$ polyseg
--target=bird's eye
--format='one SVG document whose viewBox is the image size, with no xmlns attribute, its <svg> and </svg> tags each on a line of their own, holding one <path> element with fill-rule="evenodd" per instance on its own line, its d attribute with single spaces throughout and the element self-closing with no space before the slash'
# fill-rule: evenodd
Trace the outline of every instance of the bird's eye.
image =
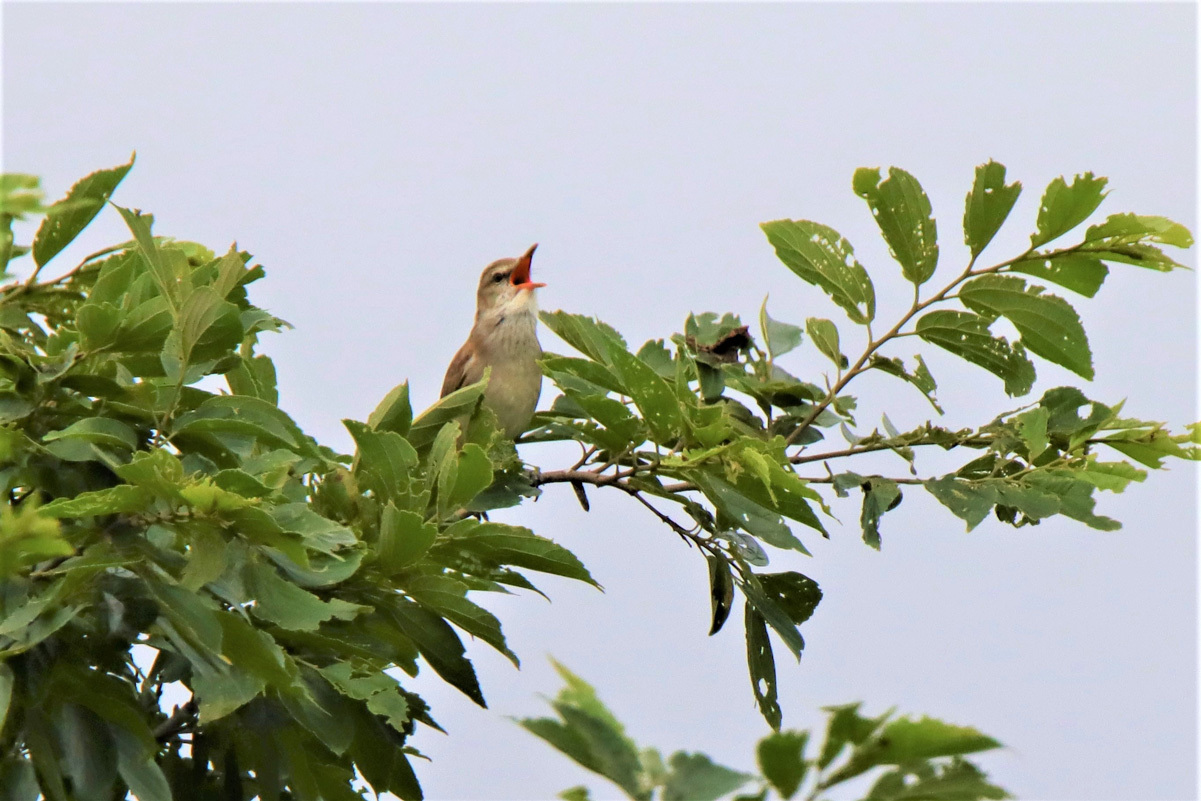
<svg viewBox="0 0 1201 801">
<path fill-rule="evenodd" d="M 504 280 L 507 276 L 503 273 L 496 273 L 492 278 L 493 283 L 498 283 Z"/>
</svg>

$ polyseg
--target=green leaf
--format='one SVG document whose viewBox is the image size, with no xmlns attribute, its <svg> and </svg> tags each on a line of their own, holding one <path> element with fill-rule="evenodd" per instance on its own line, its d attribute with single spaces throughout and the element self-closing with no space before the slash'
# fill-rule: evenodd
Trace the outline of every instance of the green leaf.
<svg viewBox="0 0 1201 801">
<path fill-rule="evenodd" d="M 808 732 L 800 731 L 777 731 L 760 740 L 757 746 L 757 759 L 759 767 L 764 777 L 784 799 L 789 799 L 796 793 L 804 779 L 808 766 L 804 753 L 809 737 Z"/>
<path fill-rule="evenodd" d="M 1021 341 L 1029 350 L 1090 380 L 1094 377 L 1091 352 L 1084 329 L 1076 312 L 1066 301 L 1056 295 L 1042 294 L 1042 287 L 1027 287 L 1024 280 L 1014 276 L 986 275 L 967 282 L 959 289 L 959 297 L 966 306 L 986 316 L 1004 316 L 1012 322 L 1021 335 Z"/>
<path fill-rule="evenodd" d="M 764 593 L 774 601 L 792 623 L 799 625 L 810 618 L 822 598 L 822 593 L 815 581 L 800 573 L 790 571 L 781 573 L 764 573 L 756 574 Z"/>
<path fill-rule="evenodd" d="M 227 566 L 227 541 L 218 530 L 211 528 L 189 527 L 190 536 L 187 557 L 187 563 L 180 578 L 180 583 L 184 588 L 194 591 L 199 589 L 209 582 L 217 580 L 224 573 Z"/>
<path fill-rule="evenodd" d="M 808 555 L 809 553 L 801 541 L 797 539 L 776 509 L 753 500 L 720 478 L 704 473 L 693 473 L 689 475 L 719 512 L 727 516 L 736 524 L 751 534 L 778 548 L 795 550 Z"/>
<path fill-rule="evenodd" d="M 1108 179 L 1088 173 L 1075 176 L 1070 186 L 1061 175 L 1049 184 L 1042 197 L 1037 220 L 1037 232 L 1031 236 L 1031 248 L 1038 247 L 1063 235 L 1087 219 L 1097 208 L 1107 194 L 1104 190 Z"/>
<path fill-rule="evenodd" d="M 92 173 L 74 184 L 65 197 L 48 208 L 47 213 L 35 236 L 32 247 L 33 257 L 39 268 L 43 266 L 66 247 L 97 215 L 118 185 L 133 166 L 134 160 L 133 156 L 128 164 Z"/>
<path fill-rule="evenodd" d="M 185 285 L 183 276 L 174 271 L 181 266 L 186 266 L 186 261 L 181 265 L 178 261 L 164 255 L 154 240 L 151 230 L 153 216 L 114 205 L 133 234 L 137 249 L 149 268 L 151 274 L 171 312 L 173 317 L 177 317 Z"/>
<path fill-rule="evenodd" d="M 737 583 L 748 601 L 763 618 L 767 624 L 779 634 L 781 639 L 799 662 L 804 646 L 804 641 L 790 612 L 782 608 L 762 586 L 757 575 L 746 572 Z"/>
<path fill-rule="evenodd" d="M 1134 241 L 1150 241 L 1181 248 L 1189 248 L 1194 244 L 1192 235 L 1186 227 L 1163 216 L 1146 216 L 1127 213 L 1110 215 L 1103 223 L 1088 227 L 1084 240 L 1090 244 L 1102 239 L 1108 243 L 1128 243 Z"/>
<path fill-rule="evenodd" d="M 550 540 L 536 535 L 527 528 L 489 522 L 468 526 L 456 526 L 456 532 L 447 531 L 448 538 L 435 544 L 428 553 L 435 559 L 448 552 L 467 552 L 482 558 L 495 566 L 510 565 L 579 580 L 600 588 L 584 566 L 571 552 Z"/>
<path fill-rule="evenodd" d="M 1084 466 L 1079 468 L 1074 472 L 1082 479 L 1087 481 L 1100 489 L 1116 492 L 1122 492 L 1131 481 L 1141 482 L 1146 478 L 1147 472 L 1125 462 L 1099 462 L 1094 455 L 1090 455 Z"/>
<path fill-rule="evenodd" d="M 802 340 L 802 329 L 798 326 L 778 321 L 772 318 L 767 312 L 767 297 L 765 297 L 760 312 L 760 325 L 765 344 L 771 357 L 775 358 L 788 352 L 799 346 Z"/>
<path fill-rule="evenodd" d="M 40 188 L 41 181 L 38 176 L 18 173 L 2 173 L 0 177 L 0 214 L 9 215 L 16 219 L 24 219 L 25 214 L 39 214 L 45 211 L 42 205 L 43 193 Z"/>
<path fill-rule="evenodd" d="M 378 551 L 380 566 L 385 573 L 391 575 L 421 558 L 434 542 L 438 533 L 436 526 L 425 522 L 419 514 L 406 510 L 401 512 L 390 502 L 384 507 L 381 517 Z"/>
<path fill-rule="evenodd" d="M 466 598 L 467 585 L 446 576 L 426 575 L 409 580 L 404 583 L 404 591 L 421 604 L 470 634 L 483 640 L 512 661 L 515 667 L 521 667 L 518 658 L 507 646 L 499 620 L 489 612 Z"/>
<path fill-rule="evenodd" d="M 839 333 L 834 323 L 828 319 L 809 317 L 806 322 L 806 327 L 810 337 L 820 352 L 832 361 L 840 369 L 847 369 L 850 360 L 840 351 Z"/>
<path fill-rule="evenodd" d="M 855 193 L 866 200 L 889 247 L 891 255 L 901 264 L 904 277 L 918 286 L 929 279 L 935 271 L 938 259 L 937 229 L 929 199 L 916 179 L 906 171 L 890 166 L 888 179 L 881 181 L 879 169 L 861 168 L 854 173 L 853 186 Z"/>
<path fill-rule="evenodd" d="M 440 616 L 427 610 L 408 598 L 396 597 L 387 607 L 399 629 L 416 644 L 422 655 L 437 674 L 481 707 L 487 708 L 472 664 L 464 655 L 465 651 L 461 641 L 447 622 Z"/>
<path fill-rule="evenodd" d="M 14 682 L 14 675 L 11 668 L 7 662 L 0 661 L 0 730 L 3 729 L 10 707 Z"/>
<path fill-rule="evenodd" d="M 478 494 L 486 489 L 493 483 L 493 473 L 492 464 L 484 450 L 478 444 L 466 443 L 458 456 L 457 470 L 452 490 L 447 497 L 449 508 L 455 509 L 467 506 Z"/>
<path fill-rule="evenodd" d="M 818 769 L 824 771 L 838 756 L 847 744 L 857 745 L 866 741 L 891 715 L 891 710 L 876 718 L 865 718 L 859 714 L 860 702 L 840 706 L 826 707 L 825 711 L 830 713 L 825 740 L 817 763 Z"/>
<path fill-rule="evenodd" d="M 747 663 L 754 695 L 759 709 L 766 722 L 774 729 L 778 731 L 782 721 L 782 714 L 778 699 L 778 692 L 775 662 L 763 615 L 756 609 L 749 599 L 745 605 L 744 620 L 747 654 Z"/>
<path fill-rule="evenodd" d="M 132 795 L 139 801 L 172 801 L 171 789 L 165 776 L 155 760 L 153 753 L 147 753 L 133 736 L 116 726 L 110 726 L 110 731 L 116 746 L 117 756 L 117 770 Z"/>
<path fill-rule="evenodd" d="M 40 508 L 39 513 L 45 517 L 60 518 L 76 518 L 143 511 L 148 507 L 153 497 L 150 491 L 142 487 L 126 485 L 118 485 L 107 489 L 81 493 L 73 498 L 59 498 Z"/>
<path fill-rule="evenodd" d="M 368 707 L 373 713 L 383 716 L 393 728 L 403 734 L 411 717 L 409 706 L 400 686 L 395 679 L 386 673 L 370 671 L 356 671 L 351 664 L 340 662 L 319 669 L 320 673 L 334 688 L 347 697 L 367 702 Z"/>
<path fill-rule="evenodd" d="M 754 777 L 715 763 L 706 755 L 675 752 L 669 759 L 670 770 L 663 790 L 662 801 L 714 801 L 740 788 Z"/>
<path fill-rule="evenodd" d="M 559 793 L 557 797 L 563 801 L 592 801 L 588 788 L 582 785 L 578 785 L 567 789 Z"/>
<path fill-rule="evenodd" d="M 1055 471 L 1039 470 L 1026 475 L 1026 482 L 1056 498 L 1060 505 L 1060 512 L 1066 516 L 1099 530 L 1116 530 L 1121 528 L 1121 523 L 1108 517 L 1099 516 L 1094 513 L 1095 501 L 1092 496 L 1094 485 L 1090 482 L 1077 477 L 1070 471 Z"/>
<path fill-rule="evenodd" d="M 115 341 L 122 317 L 121 310 L 112 304 L 89 302 L 80 306 L 76 313 L 76 326 L 79 331 L 81 347 L 86 351 L 93 351 L 112 345 Z"/>
<path fill-rule="evenodd" d="M 1014 419 L 1018 433 L 1026 447 L 1029 461 L 1035 459 L 1043 453 L 1050 444 L 1047 435 L 1047 424 L 1050 416 L 1049 412 L 1045 407 L 1039 406 L 1017 415 Z"/>
<path fill-rule="evenodd" d="M 609 355 L 612 350 L 628 350 L 625 341 L 617 331 L 603 322 L 590 317 L 561 311 L 549 312 L 544 311 L 539 314 L 540 321 L 554 333 L 574 348 L 595 361 L 605 364 L 609 364 Z"/>
<path fill-rule="evenodd" d="M 47 442 L 63 439 L 77 439 L 94 443 L 101 446 L 121 448 L 132 451 L 138 448 L 138 434 L 132 427 L 122 421 L 103 417 L 83 417 L 64 429 L 47 433 L 43 438 Z"/>
<path fill-rule="evenodd" d="M 907 765 L 940 757 L 953 756 L 1000 748 L 1000 743 L 972 728 L 957 726 L 934 719 L 924 717 L 916 721 L 903 718 L 891 721 L 875 736 L 855 748 L 846 764 L 829 776 L 824 782 L 829 785 L 853 778 L 879 765 Z"/>
<path fill-rule="evenodd" d="M 717 633 L 723 626 L 731 611 L 734 597 L 734 588 L 730 565 L 726 558 L 712 554 L 706 554 L 706 559 L 709 567 L 711 612 L 711 627 L 709 632 L 710 636 Z"/>
<path fill-rule="evenodd" d="M 352 620 L 359 614 L 369 611 L 369 607 L 336 598 L 325 600 L 282 578 L 274 566 L 257 561 L 251 561 L 245 566 L 244 574 L 247 590 L 256 602 L 251 610 L 255 616 L 291 631 L 314 631 L 327 620 Z"/>
<path fill-rule="evenodd" d="M 880 517 L 899 503 L 902 496 L 898 485 L 891 480 L 877 476 L 868 478 L 856 477 L 859 481 L 859 486 L 863 494 L 862 506 L 860 519 L 864 542 L 874 549 L 879 551 L 881 544 L 879 526 Z"/>
<path fill-rule="evenodd" d="M 783 219 L 760 224 L 781 261 L 802 279 L 822 289 L 845 311 L 853 322 L 865 325 L 875 317 L 875 297 L 874 288 L 866 271 L 854 258 L 852 246 L 833 229 L 811 221 Z"/>
<path fill-rule="evenodd" d="M 1011 346 L 1004 338 L 994 337 L 989 333 L 989 319 L 973 313 L 945 310 L 939 310 L 928 313 L 919 319 L 916 326 L 916 333 L 923 339 L 986 369 L 1004 380 L 1006 393 L 1011 396 L 1019 396 L 1030 392 L 1035 378 L 1034 368 L 1020 343 Z"/>
<path fill-rule="evenodd" d="M 915 356 L 916 368 L 913 372 L 908 371 L 900 358 L 885 357 L 878 354 L 873 354 L 866 365 L 870 369 L 877 369 L 900 378 L 916 387 L 938 412 L 942 415 L 943 411 L 934 394 L 937 388 L 936 383 L 934 379 L 920 354 Z"/>
<path fill-rule="evenodd" d="M 983 799 L 1006 799 L 1012 797 L 1003 789 L 988 782 L 986 775 L 971 763 L 959 758 L 953 758 L 950 763 L 933 768 L 927 767 L 914 781 L 905 781 L 911 771 L 907 768 L 900 768 L 883 774 L 873 786 L 865 801 L 928 801 L 933 798 L 939 801 L 979 801 Z"/>
<path fill-rule="evenodd" d="M 1011 271 L 1030 275 L 1062 286 L 1087 297 L 1094 297 L 1108 274 L 1108 269 L 1098 256 L 1080 252 L 1073 252 L 1045 257 L 1036 254 L 1016 262 L 1009 267 Z"/>
<path fill-rule="evenodd" d="M 997 501 L 997 492 L 995 486 L 988 484 L 981 484 L 949 476 L 936 479 L 931 479 L 924 482 L 925 488 L 938 500 L 958 517 L 966 521 L 968 532 L 983 521 Z"/>
<path fill-rule="evenodd" d="M 610 365 L 641 413 L 659 443 L 673 442 L 681 436 L 684 424 L 679 402 L 668 383 L 652 368 L 624 349 L 613 346 L 609 354 Z"/>
<path fill-rule="evenodd" d="M 8 801 L 38 801 L 43 798 L 33 765 L 29 760 L 15 757 L 9 757 L 0 762 L 0 797 Z"/>
<path fill-rule="evenodd" d="M 409 386 L 407 381 L 391 389 L 369 416 L 366 424 L 373 429 L 381 431 L 392 431 L 404 437 L 408 432 L 412 423 L 412 412 L 409 396 Z"/>
<path fill-rule="evenodd" d="M 421 451 L 431 445 L 445 424 L 470 415 L 476 410 L 483 396 L 487 383 L 487 378 L 476 383 L 463 387 L 441 398 L 414 419 L 405 437 L 412 447 Z"/>
<path fill-rule="evenodd" d="M 354 473 L 366 489 L 371 489 L 382 500 L 390 500 L 404 505 L 405 496 L 409 490 L 412 472 L 418 464 L 418 454 L 408 440 L 393 432 L 372 430 L 362 423 L 351 420 L 342 421 L 355 440 L 358 451 Z"/>
<path fill-rule="evenodd" d="M 1022 189 L 1021 183 L 1016 181 L 1011 184 L 1005 184 L 1006 167 L 991 160 L 976 168 L 973 188 L 966 197 L 963 227 L 966 244 L 969 248 L 973 259 L 978 256 L 991 241 L 1008 216 Z"/>
</svg>

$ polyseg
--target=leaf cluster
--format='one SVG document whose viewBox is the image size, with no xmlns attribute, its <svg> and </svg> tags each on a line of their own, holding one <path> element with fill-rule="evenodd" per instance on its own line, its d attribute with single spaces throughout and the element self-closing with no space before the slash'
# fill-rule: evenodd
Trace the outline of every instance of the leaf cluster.
<svg viewBox="0 0 1201 801">
<path fill-rule="evenodd" d="M 808 730 L 773 731 L 755 746 L 759 774 L 743 772 L 715 763 L 706 754 L 677 751 L 665 758 L 656 747 L 639 748 L 589 684 L 561 664 L 553 664 L 567 685 L 549 702 L 558 717 L 518 719 L 517 723 L 586 769 L 614 783 L 627 798 L 637 801 L 714 801 L 741 791 L 733 801 L 764 801 L 774 797 L 812 801 L 826 797 L 826 792 L 871 772 L 875 778 L 862 801 L 895 801 L 925 799 L 972 801 L 1013 797 L 989 781 L 985 773 L 963 756 L 1000 748 L 1002 744 L 976 730 L 930 718 L 894 717 L 892 709 L 872 719 L 861 714 L 859 703 L 829 707 L 826 731 L 820 745 Z M 559 794 L 566 801 L 587 801 L 592 797 L 588 787 L 578 785 Z"/>
<path fill-rule="evenodd" d="M 60 202 L 42 208 L 22 176 L 4 178 L 4 213 L 45 214 L 30 246 L 9 248 L 8 257 L 34 259 L 30 277 L 0 286 L 0 490 L 8 500 L 0 515 L 0 774 L 10 798 L 179 798 L 348 799 L 369 791 L 421 798 L 409 740 L 418 724 L 438 728 L 425 700 L 404 686 L 423 663 L 481 706 L 486 702 L 460 636 L 467 632 L 517 662 L 495 617 L 470 594 L 535 588 L 523 570 L 595 582 L 571 552 L 531 531 L 468 515 L 517 501 L 525 491 L 514 449 L 479 405 L 483 384 L 466 387 L 414 419 L 405 384 L 390 393 L 366 422 L 344 421 L 357 446 L 355 455 L 341 455 L 311 439 L 278 405 L 275 368 L 257 349 L 260 335 L 287 325 L 251 302 L 248 289 L 265 271 L 236 246 L 219 256 L 202 245 L 156 236 L 148 214 L 119 207 L 131 240 L 94 254 L 53 280 L 42 280 L 45 269 L 102 208 L 133 162 L 83 178 Z"/>
</svg>

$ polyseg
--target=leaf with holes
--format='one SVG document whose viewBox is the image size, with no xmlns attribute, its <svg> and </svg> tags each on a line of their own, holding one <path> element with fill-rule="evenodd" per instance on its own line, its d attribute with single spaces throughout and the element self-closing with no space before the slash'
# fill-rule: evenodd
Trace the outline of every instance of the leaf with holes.
<svg viewBox="0 0 1201 801">
<path fill-rule="evenodd" d="M 853 256 L 853 249 L 847 240 L 831 228 L 811 221 L 783 219 L 760 224 L 781 261 L 803 280 L 820 288 L 832 297 L 835 303 L 844 309 L 853 322 L 865 325 L 875 317 L 875 295 L 873 285 L 866 271 Z"/>
<path fill-rule="evenodd" d="M 75 239 L 78 235 L 96 216 L 133 165 L 135 157 L 131 156 L 130 163 L 113 168 L 96 171 L 77 182 L 63 199 L 50 206 L 35 236 L 32 247 L 33 258 L 39 268 L 43 266 Z"/>
<path fill-rule="evenodd" d="M 926 314 L 917 321 L 916 333 L 924 340 L 943 348 L 968 361 L 978 365 L 1001 378 L 1005 383 L 1006 394 L 1019 397 L 1029 392 L 1035 380 L 1035 371 L 1020 342 L 1012 345 L 1003 338 L 992 336 L 988 329 L 990 320 L 974 313 L 948 310 L 937 310 Z"/>
<path fill-rule="evenodd" d="M 967 307 L 989 317 L 1003 316 L 1010 320 L 1021 334 L 1021 341 L 1029 350 L 1090 380 L 1094 377 L 1091 352 L 1085 332 L 1078 315 L 1071 305 L 1056 295 L 1044 294 L 1041 287 L 1028 287 L 1023 279 L 1013 276 L 985 275 L 968 282 L 960 288 L 959 297 Z"/>
<path fill-rule="evenodd" d="M 855 193 L 866 200 L 889 247 L 891 255 L 901 264 L 904 277 L 916 285 L 921 285 L 935 273 L 939 255 L 936 224 L 929 199 L 919 183 L 909 172 L 890 166 L 888 179 L 881 181 L 879 169 L 861 168 L 854 173 L 853 186 Z"/>
<path fill-rule="evenodd" d="M 1016 181 L 1011 184 L 1005 184 L 1006 167 L 991 160 L 976 168 L 974 185 L 966 198 L 963 224 L 965 243 L 970 249 L 973 258 L 977 257 L 991 241 L 1008 216 L 1022 189 L 1021 183 Z"/>
<path fill-rule="evenodd" d="M 1099 206 L 1107 194 L 1104 190 L 1108 179 L 1094 176 L 1092 172 L 1076 175 L 1070 186 L 1061 175 L 1049 184 L 1042 197 L 1037 219 L 1037 232 L 1031 236 L 1031 248 L 1038 247 L 1061 236 L 1085 221 Z"/>
</svg>

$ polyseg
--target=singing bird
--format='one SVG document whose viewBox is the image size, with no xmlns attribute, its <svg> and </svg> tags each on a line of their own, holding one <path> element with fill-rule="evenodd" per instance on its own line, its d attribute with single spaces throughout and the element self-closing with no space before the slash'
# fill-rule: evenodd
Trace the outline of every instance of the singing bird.
<svg viewBox="0 0 1201 801">
<path fill-rule="evenodd" d="M 540 394 L 542 374 L 537 362 L 542 352 L 536 335 L 537 313 L 535 290 L 546 285 L 531 281 L 530 272 L 535 243 L 521 257 L 497 260 L 482 272 L 477 291 L 477 307 L 474 324 L 466 342 L 452 359 L 444 379 L 441 397 L 483 378 L 485 368 L 492 368 L 483 402 L 496 416 L 506 436 L 513 439 L 525 431 L 532 417 Z"/>
</svg>

